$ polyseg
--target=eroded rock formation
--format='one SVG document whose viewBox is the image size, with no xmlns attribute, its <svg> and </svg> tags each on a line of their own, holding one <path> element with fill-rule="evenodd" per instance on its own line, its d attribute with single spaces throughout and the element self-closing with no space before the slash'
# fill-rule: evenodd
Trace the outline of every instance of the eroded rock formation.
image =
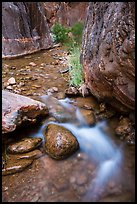
<svg viewBox="0 0 137 204">
<path fill-rule="evenodd" d="M 44 2 L 45 7 L 45 11 L 48 23 L 49 23 L 49 26 L 51 26 L 56 22 L 58 22 L 64 25 L 65 26 L 71 26 L 76 23 L 79 22 L 84 22 L 86 17 L 86 11 L 88 6 L 88 2 Z"/>
<path fill-rule="evenodd" d="M 37 117 L 41 115 L 48 115 L 48 110 L 44 103 L 43 103 L 18 94 L 11 93 L 7 91 L 3 90 L 2 93 L 2 133 L 6 133 L 11 132 L 15 130 L 17 126 L 20 126 L 23 122 L 27 121 L 28 124 L 31 123 L 35 122 Z"/>
<path fill-rule="evenodd" d="M 135 106 L 134 101 L 135 103 L 135 2 L 90 2 L 87 12 L 87 17 L 83 36 L 83 40 L 81 56 L 81 62 L 83 65 L 85 76 L 85 82 L 91 93 L 96 96 L 100 100 L 104 100 L 108 102 L 121 111 L 125 111 L 134 110 Z"/>
<path fill-rule="evenodd" d="M 3 58 L 8 58 L 15 57 L 34 52 L 43 49 L 47 49 L 52 46 L 52 42 L 51 40 L 49 28 L 47 23 L 47 19 L 46 19 L 44 7 L 42 2 L 2 2 L 2 54 Z"/>
</svg>

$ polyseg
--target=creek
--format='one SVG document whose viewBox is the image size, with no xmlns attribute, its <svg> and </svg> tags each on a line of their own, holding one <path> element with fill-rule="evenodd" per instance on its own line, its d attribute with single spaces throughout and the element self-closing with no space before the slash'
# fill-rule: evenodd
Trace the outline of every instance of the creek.
<svg viewBox="0 0 137 204">
<path fill-rule="evenodd" d="M 8 78 L 14 76 L 16 79 L 16 86 L 12 87 L 12 92 L 17 91 L 17 90 L 22 94 L 38 100 L 40 96 L 45 94 L 46 90 L 54 86 L 58 87 L 58 92 L 54 92 L 53 96 L 57 98 L 59 103 L 65 110 L 63 117 L 66 117 L 66 112 L 71 115 L 70 109 L 74 111 L 75 120 L 68 120 L 64 122 L 51 121 L 46 118 L 41 122 L 35 125 L 19 129 L 10 134 L 11 139 L 26 137 L 40 137 L 44 140 L 43 133 L 49 123 L 54 123 L 62 126 L 71 131 L 78 141 L 80 148 L 68 158 L 61 160 L 54 160 L 49 155 L 44 153 L 43 156 L 33 161 L 32 165 L 27 168 L 22 172 L 2 177 L 2 196 L 3 202 L 71 202 L 126 202 L 133 202 L 135 198 L 135 149 L 134 145 L 128 145 L 117 137 L 114 132 L 118 119 L 114 117 L 112 120 L 99 120 L 95 125 L 89 126 L 81 114 L 79 110 L 78 106 L 74 106 L 72 100 L 80 102 L 81 98 L 70 98 L 60 97 L 60 93 L 64 93 L 64 89 L 68 87 L 67 82 L 68 76 L 66 72 L 63 76 L 58 72 L 67 65 L 61 64 L 63 52 L 62 48 L 45 51 L 19 59 L 3 61 L 5 68 L 3 72 L 3 88 L 5 87 L 5 83 Z M 87 102 L 87 100 L 96 107 L 97 102 L 92 98 L 83 98 L 83 107 Z M 37 66 L 33 66 L 28 64 L 34 60 Z M 30 80 L 26 77 L 35 77 L 35 80 Z M 24 84 L 22 87 L 20 84 L 21 80 Z M 33 90 L 29 88 L 33 86 Z M 64 52 L 66 57 L 68 55 Z M 41 151 L 43 151 L 41 146 Z"/>
</svg>

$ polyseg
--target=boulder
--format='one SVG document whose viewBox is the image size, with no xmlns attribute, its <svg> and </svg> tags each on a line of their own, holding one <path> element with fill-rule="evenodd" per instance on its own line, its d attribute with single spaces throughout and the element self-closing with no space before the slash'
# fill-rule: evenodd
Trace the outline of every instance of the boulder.
<svg viewBox="0 0 137 204">
<path fill-rule="evenodd" d="M 41 115 L 48 115 L 48 110 L 45 104 L 44 104 L 40 102 L 29 98 L 21 95 L 8 92 L 9 91 L 2 90 L 2 133 L 6 133 L 11 132 L 15 130 L 17 126 L 21 125 L 23 122 L 27 121 L 27 125 L 28 124 L 32 122 L 35 122 L 37 117 Z"/>
<path fill-rule="evenodd" d="M 84 29 L 83 36 L 81 56 L 81 60 L 85 77 L 85 82 L 90 92 L 100 100 L 109 103 L 119 111 L 128 112 L 135 109 L 135 2 L 90 2 L 87 12 L 87 16 Z"/>
<path fill-rule="evenodd" d="M 48 154 L 53 158 L 59 160 L 57 159 L 62 159 L 66 158 L 72 154 L 78 149 L 79 145 L 77 140 L 75 136 L 73 136 L 71 132 L 63 127 L 55 124 L 49 124 L 46 129 L 45 135 L 45 149 Z"/>
</svg>

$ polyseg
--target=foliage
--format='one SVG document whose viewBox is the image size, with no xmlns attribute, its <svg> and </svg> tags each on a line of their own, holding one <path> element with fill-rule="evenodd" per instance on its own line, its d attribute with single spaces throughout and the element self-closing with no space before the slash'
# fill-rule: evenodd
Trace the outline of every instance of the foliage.
<svg viewBox="0 0 137 204">
<path fill-rule="evenodd" d="M 76 23 L 72 26 L 71 31 L 74 37 L 74 41 L 78 44 L 80 44 L 82 41 L 82 35 L 84 26 L 83 23 L 79 22 Z"/>
<path fill-rule="evenodd" d="M 80 45 L 82 40 L 83 24 L 84 23 L 79 22 L 77 23 L 76 23 L 71 27 L 68 28 L 58 23 L 56 23 L 52 26 L 51 30 L 53 38 L 54 41 L 58 43 L 59 43 L 59 42 L 63 44 L 68 48 L 72 47 L 72 48 L 76 45 Z"/>
<path fill-rule="evenodd" d="M 60 42 L 61 43 L 67 42 L 69 37 L 68 36 L 69 29 L 64 27 L 64 26 L 58 23 L 56 23 L 52 26 L 51 31 L 53 35 L 53 40 L 58 43 Z"/>
<path fill-rule="evenodd" d="M 53 36 L 54 41 L 58 43 L 62 43 L 70 53 L 69 60 L 69 67 L 71 67 L 70 71 L 69 72 L 69 78 L 70 76 L 69 84 L 73 86 L 78 87 L 83 83 L 82 69 L 82 65 L 80 63 L 80 48 L 82 41 L 83 23 L 77 22 L 79 23 L 75 23 L 72 27 L 67 28 L 62 25 L 58 23 L 55 23 L 52 27 L 51 31 Z"/>
<path fill-rule="evenodd" d="M 69 74 L 70 79 L 69 82 L 70 85 L 77 87 L 81 86 L 81 85 L 83 82 L 82 67 L 82 65 L 80 63 L 80 49 L 79 47 L 75 47 L 71 53 L 71 54 L 68 61 L 70 69 Z"/>
</svg>

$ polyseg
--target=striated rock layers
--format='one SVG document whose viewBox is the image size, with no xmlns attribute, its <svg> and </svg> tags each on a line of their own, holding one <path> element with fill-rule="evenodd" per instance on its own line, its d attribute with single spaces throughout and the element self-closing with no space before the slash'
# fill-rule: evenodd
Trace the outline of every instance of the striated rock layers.
<svg viewBox="0 0 137 204">
<path fill-rule="evenodd" d="M 13 131 L 24 122 L 28 122 L 26 123 L 29 124 L 35 122 L 36 122 L 36 118 L 41 115 L 48 115 L 48 110 L 44 103 L 42 103 L 40 102 L 24 96 L 22 95 L 11 93 L 7 91 L 3 90 L 2 91 L 2 133 L 8 133 Z"/>
<path fill-rule="evenodd" d="M 128 112 L 126 111 L 134 110 L 135 106 L 135 40 L 135 2 L 90 2 L 87 12 L 87 16 L 84 30 L 82 46 L 81 58 L 81 62 L 83 66 L 85 77 L 85 82 L 91 93 L 96 96 L 100 100 L 104 100 L 112 105 L 116 108 L 121 111 Z"/>
<path fill-rule="evenodd" d="M 52 43 L 50 35 L 50 31 L 48 26 L 47 21 L 45 14 L 44 7 L 42 2 L 2 2 L 2 57 L 4 58 L 8 58 L 20 56 L 22 55 L 31 53 L 42 49 L 47 49 L 51 47 Z"/>
</svg>

